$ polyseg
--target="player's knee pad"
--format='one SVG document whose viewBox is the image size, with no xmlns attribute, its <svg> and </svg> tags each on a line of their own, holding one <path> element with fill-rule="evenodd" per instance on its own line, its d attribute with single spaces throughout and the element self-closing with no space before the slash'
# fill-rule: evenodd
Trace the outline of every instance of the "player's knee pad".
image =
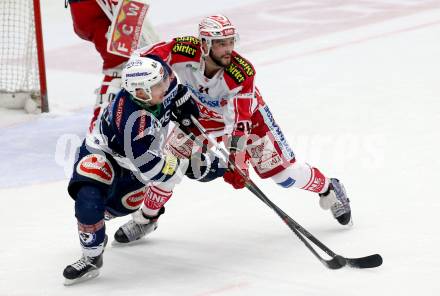
<svg viewBox="0 0 440 296">
<path fill-rule="evenodd" d="M 68 187 L 69 195 L 74 199 L 76 199 L 78 190 L 84 186 L 89 185 L 101 188 L 105 192 L 113 183 L 114 179 L 116 179 L 119 171 L 116 163 L 110 156 L 83 143 L 78 152 L 78 159 L 75 164 L 73 172 Z"/>
<path fill-rule="evenodd" d="M 92 225 L 104 219 L 105 205 L 105 198 L 102 192 L 98 187 L 89 185 L 85 185 L 80 188 L 77 192 L 75 202 L 75 215 L 81 224 Z"/>
</svg>

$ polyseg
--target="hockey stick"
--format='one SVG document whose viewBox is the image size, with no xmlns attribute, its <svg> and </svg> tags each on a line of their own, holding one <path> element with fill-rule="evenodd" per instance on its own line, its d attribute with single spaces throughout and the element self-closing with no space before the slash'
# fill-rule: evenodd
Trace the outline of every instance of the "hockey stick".
<svg viewBox="0 0 440 296">
<path fill-rule="evenodd" d="M 239 169 L 233 161 L 229 160 L 229 164 L 232 169 L 236 169 L 245 180 L 245 186 L 258 198 L 273 210 L 286 224 L 304 244 L 321 263 L 330 269 L 338 269 L 347 265 L 354 268 L 372 268 L 380 266 L 383 261 L 382 257 L 378 254 L 371 255 L 357 258 L 349 258 L 343 257 L 335 253 L 299 224 L 283 211 L 269 199 L 249 177 Z M 227 159 L 229 159 L 229 155 L 227 151 L 221 147 L 219 145 L 215 139 L 208 135 L 205 129 L 196 118 L 192 116 L 192 120 L 201 133 L 217 151 L 223 155 Z M 309 242 L 310 241 L 332 258 L 328 261 L 318 254 L 318 253 Z M 203 145 L 198 138 L 192 137 L 199 145 Z"/>
</svg>

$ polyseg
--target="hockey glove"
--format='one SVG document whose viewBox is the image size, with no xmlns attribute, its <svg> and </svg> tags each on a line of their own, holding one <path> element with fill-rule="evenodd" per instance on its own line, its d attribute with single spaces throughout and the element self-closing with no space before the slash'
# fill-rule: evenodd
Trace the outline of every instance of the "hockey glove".
<svg viewBox="0 0 440 296">
<path fill-rule="evenodd" d="M 181 129 L 185 131 L 194 126 L 191 119 L 191 115 L 195 117 L 195 118 L 199 118 L 199 110 L 196 103 L 192 97 L 189 91 L 186 86 L 179 84 L 177 93 L 175 97 L 174 104 L 171 110 L 172 112 L 171 117 L 173 121 L 177 122 L 182 125 Z"/>
<path fill-rule="evenodd" d="M 194 153 L 191 157 L 189 166 L 185 174 L 188 178 L 197 180 L 201 182 L 208 182 L 213 180 L 224 175 L 226 170 L 226 164 L 222 160 L 217 157 L 213 155 L 204 154 L 200 153 Z"/>
<path fill-rule="evenodd" d="M 229 157 L 230 161 L 234 163 L 236 167 L 234 168 L 230 167 L 223 176 L 224 181 L 232 185 L 236 189 L 241 189 L 245 187 L 245 184 L 249 175 L 248 165 L 246 159 L 246 151 L 240 152 L 232 152 Z M 240 174 L 239 169 L 245 176 L 245 177 Z"/>
</svg>

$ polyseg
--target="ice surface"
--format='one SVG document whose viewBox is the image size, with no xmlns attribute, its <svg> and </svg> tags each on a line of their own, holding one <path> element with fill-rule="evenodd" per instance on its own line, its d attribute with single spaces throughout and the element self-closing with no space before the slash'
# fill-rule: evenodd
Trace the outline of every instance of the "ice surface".
<svg viewBox="0 0 440 296">
<path fill-rule="evenodd" d="M 438 1 L 323 1 L 224 1 L 213 3 L 197 0 L 181 2 L 153 1 L 150 17 L 165 39 L 180 33 L 189 35 L 202 15 L 220 12 L 228 14 L 238 23 L 241 34 L 240 52 L 255 64 L 259 88 L 299 159 L 315 165 L 328 175 L 341 178 L 351 198 L 355 225 L 352 229 L 341 228 L 328 212 L 321 211 L 315 194 L 279 188 L 269 180 L 253 179 L 274 202 L 337 253 L 349 257 L 362 256 L 378 252 L 384 256 L 384 266 L 374 270 L 326 270 L 309 252 L 272 211 L 246 190 L 235 191 L 221 181 L 205 184 L 186 181 L 177 187 L 157 230 L 150 238 L 128 247 L 107 246 L 101 276 L 93 281 L 70 287 L 63 287 L 62 269 L 80 257 L 73 203 L 66 193 L 71 148 L 79 144 L 86 130 L 94 99 L 93 91 L 101 82 L 100 61 L 92 46 L 79 40 L 72 31 L 69 13 L 59 0 L 42 2 L 51 113 L 42 116 L 28 115 L 18 111 L 0 111 L 0 208 L 1 242 L 0 295 L 186 295 L 197 296 L 226 295 L 333 295 L 337 296 L 406 295 L 439 295 L 440 290 L 436 281 L 440 272 L 438 215 L 440 208 L 438 181 L 440 130 L 440 6 Z M 129 217 L 112 220 L 107 224 L 109 236 Z"/>
</svg>

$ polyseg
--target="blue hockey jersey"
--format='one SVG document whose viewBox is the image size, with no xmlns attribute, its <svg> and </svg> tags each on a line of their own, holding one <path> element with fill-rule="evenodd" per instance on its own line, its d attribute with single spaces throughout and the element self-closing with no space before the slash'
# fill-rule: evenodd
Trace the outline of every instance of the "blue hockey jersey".
<svg viewBox="0 0 440 296">
<path fill-rule="evenodd" d="M 172 107 L 178 91 L 178 83 L 176 78 L 174 77 L 162 103 L 157 105 L 146 108 L 140 106 L 132 98 L 130 93 L 123 89 L 118 94 L 114 100 L 103 110 L 93 130 L 88 136 L 86 142 L 87 145 L 101 150 L 109 154 L 122 166 L 134 172 L 140 173 L 143 179 L 147 181 L 152 181 L 159 180 L 164 181 L 171 176 L 167 171 L 165 158 L 162 152 L 165 141 L 167 137 Z M 162 61 L 160 61 L 165 69 L 170 75 L 172 70 Z"/>
</svg>

